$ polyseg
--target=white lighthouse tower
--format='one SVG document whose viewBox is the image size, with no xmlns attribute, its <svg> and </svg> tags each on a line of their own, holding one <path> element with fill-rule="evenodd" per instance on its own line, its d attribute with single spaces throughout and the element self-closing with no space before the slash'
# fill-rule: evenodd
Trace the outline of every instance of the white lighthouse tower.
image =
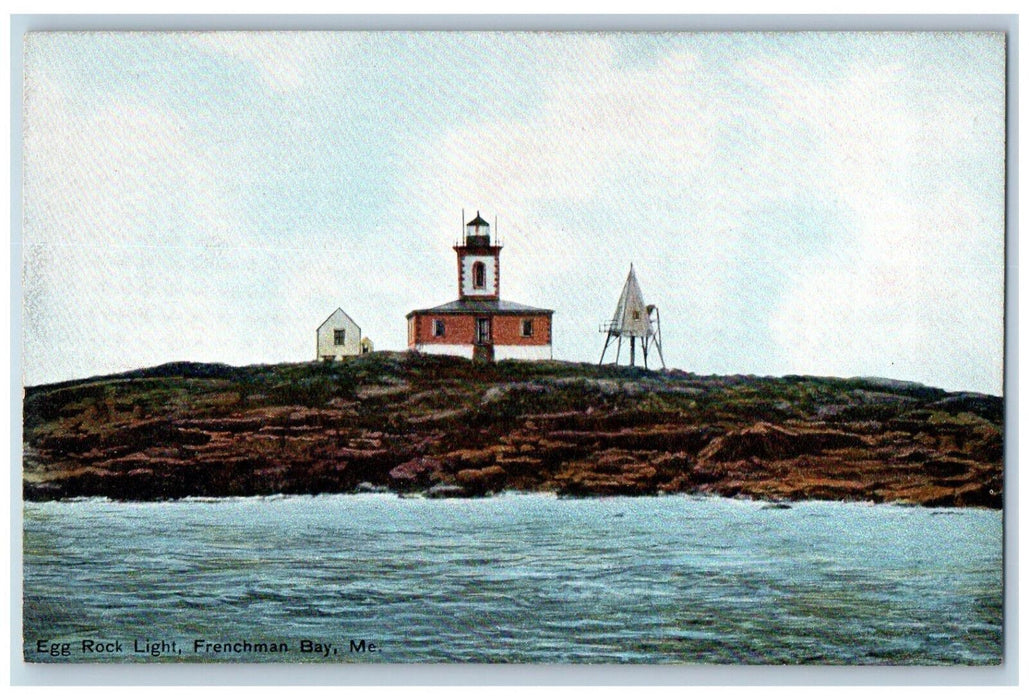
<svg viewBox="0 0 1029 700">
<path fill-rule="evenodd" d="M 491 240 L 489 223 L 477 211 L 475 217 L 465 225 L 461 245 L 454 247 L 458 261 L 458 284 L 459 299 L 494 300 L 499 299 L 499 284 L 500 270 L 499 257 L 502 246 Z"/>
</svg>

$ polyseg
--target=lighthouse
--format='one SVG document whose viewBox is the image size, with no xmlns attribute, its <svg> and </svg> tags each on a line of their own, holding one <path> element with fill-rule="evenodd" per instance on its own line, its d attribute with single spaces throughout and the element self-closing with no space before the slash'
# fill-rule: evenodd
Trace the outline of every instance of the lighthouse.
<svg viewBox="0 0 1029 700">
<path fill-rule="evenodd" d="M 492 237 L 489 223 L 476 211 L 476 216 L 464 225 L 460 242 L 453 247 L 457 258 L 457 299 L 439 306 L 411 311 L 407 315 L 409 349 L 425 353 L 454 355 L 485 361 L 509 359 L 538 360 L 552 359 L 552 342 L 551 338 L 553 310 L 534 307 L 500 299 L 500 254 L 502 246 Z"/>
<path fill-rule="evenodd" d="M 476 299 L 499 300 L 500 254 L 502 246 L 491 241 L 489 225 L 477 211 L 475 218 L 466 224 L 461 245 L 454 246 L 458 262 L 458 288 L 459 300 Z"/>
</svg>

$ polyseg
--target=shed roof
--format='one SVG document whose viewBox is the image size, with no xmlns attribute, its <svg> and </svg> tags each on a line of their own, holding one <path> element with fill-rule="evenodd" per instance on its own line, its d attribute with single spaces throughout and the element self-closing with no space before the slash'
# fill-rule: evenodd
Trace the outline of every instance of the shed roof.
<svg viewBox="0 0 1029 700">
<path fill-rule="evenodd" d="M 345 312 L 341 308 L 337 308 L 321 325 L 319 325 L 317 330 L 320 331 L 334 319 L 337 315 L 341 315 L 351 324 L 360 331 L 360 326 Z"/>
</svg>

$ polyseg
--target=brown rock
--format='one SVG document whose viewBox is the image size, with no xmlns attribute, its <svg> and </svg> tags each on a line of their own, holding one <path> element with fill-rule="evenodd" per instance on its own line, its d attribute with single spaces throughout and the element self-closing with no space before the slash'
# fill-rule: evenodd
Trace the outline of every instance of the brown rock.
<svg viewBox="0 0 1029 700">
<path fill-rule="evenodd" d="M 459 471 L 456 475 L 456 481 L 471 495 L 484 495 L 502 490 L 508 476 L 502 467 L 492 466 L 481 469 L 467 469 Z"/>
<path fill-rule="evenodd" d="M 400 464 L 388 473 L 394 487 L 405 491 L 428 486 L 439 481 L 442 475 L 442 465 L 439 460 L 428 457 L 420 457 Z"/>
<path fill-rule="evenodd" d="M 728 462 L 752 458 L 775 460 L 788 459 L 806 453 L 815 453 L 825 450 L 868 445 L 862 437 L 838 431 L 810 431 L 786 428 L 766 423 L 760 422 L 740 431 L 734 431 L 715 439 L 698 454 L 701 460 Z"/>
</svg>

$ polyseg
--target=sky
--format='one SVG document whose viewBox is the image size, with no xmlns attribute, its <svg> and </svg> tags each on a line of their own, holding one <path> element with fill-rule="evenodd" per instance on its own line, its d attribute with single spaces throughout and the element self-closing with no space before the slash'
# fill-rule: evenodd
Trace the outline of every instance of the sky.
<svg viewBox="0 0 1029 700">
<path fill-rule="evenodd" d="M 554 310 L 554 358 L 595 363 L 604 344 L 598 325 L 611 317 L 631 262 L 647 303 L 659 307 L 666 365 L 701 374 L 875 376 L 1000 395 L 1003 386 L 1005 139 L 1005 45 L 1001 33 L 287 33 L 49 33 L 28 34 L 24 52 L 22 229 L 23 381 L 30 386 L 183 360 L 237 364 L 314 361 L 316 327 L 341 306 L 381 351 L 406 349 L 406 313 L 456 298 L 454 243 L 476 210 L 495 224 L 501 241 L 501 293 L 508 300 Z"/>
</svg>

